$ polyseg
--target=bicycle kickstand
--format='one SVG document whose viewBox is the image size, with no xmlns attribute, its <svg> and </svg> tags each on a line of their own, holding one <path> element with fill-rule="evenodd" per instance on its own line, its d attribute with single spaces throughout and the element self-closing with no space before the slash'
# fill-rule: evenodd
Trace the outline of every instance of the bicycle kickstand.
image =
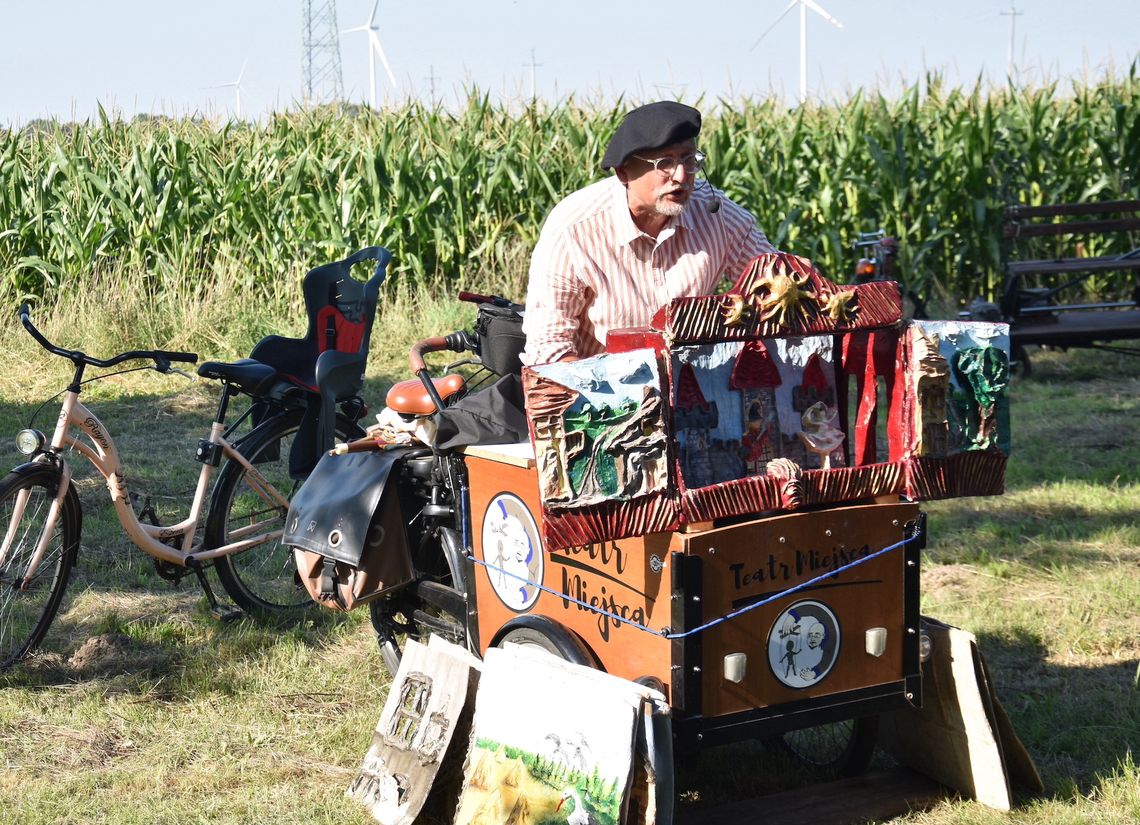
<svg viewBox="0 0 1140 825">
<path fill-rule="evenodd" d="M 227 623 L 235 621 L 241 618 L 243 614 L 241 610 L 235 606 L 225 605 L 219 603 L 205 574 L 205 567 L 199 562 L 192 561 L 188 565 L 194 572 L 204 592 L 209 604 L 210 613 L 218 620 Z"/>
</svg>

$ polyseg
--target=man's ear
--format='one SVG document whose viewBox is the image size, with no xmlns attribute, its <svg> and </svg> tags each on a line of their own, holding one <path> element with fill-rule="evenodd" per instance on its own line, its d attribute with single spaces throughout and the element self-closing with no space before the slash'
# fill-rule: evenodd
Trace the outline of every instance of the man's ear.
<svg viewBox="0 0 1140 825">
<path fill-rule="evenodd" d="M 628 186 L 630 177 L 623 164 L 623 166 L 614 167 L 614 173 L 623 186 Z"/>
</svg>

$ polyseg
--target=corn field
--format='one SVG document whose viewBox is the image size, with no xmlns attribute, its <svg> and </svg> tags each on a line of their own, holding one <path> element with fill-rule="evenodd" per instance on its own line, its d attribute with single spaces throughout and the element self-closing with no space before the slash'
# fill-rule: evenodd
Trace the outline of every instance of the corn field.
<svg viewBox="0 0 1140 825">
<path fill-rule="evenodd" d="M 394 251 L 396 270 L 418 280 L 449 279 L 478 284 L 482 274 L 525 262 L 546 213 L 561 196 L 598 178 L 605 145 L 627 107 L 535 106 L 519 111 L 474 92 L 461 112 L 411 107 L 396 111 L 324 110 L 282 114 L 263 124 L 146 118 L 67 124 L 37 122 L 18 130 L 0 131 L 0 272 L 16 297 L 82 288 L 92 272 L 140 271 L 153 290 L 188 288 L 225 270 L 238 272 L 252 289 L 362 246 L 380 243 Z M 890 100 L 877 93 L 858 93 L 842 103 L 789 110 L 772 100 L 700 103 L 706 114 L 701 143 L 709 155 L 709 178 L 753 213 L 776 246 L 813 259 L 830 278 L 845 280 L 855 260 L 850 246 L 858 232 L 880 228 L 902 239 L 901 272 L 920 293 L 933 288 L 960 299 L 993 294 L 1000 283 L 1000 215 L 1004 204 L 1140 198 L 1140 77 L 1135 63 L 1127 75 L 1082 86 L 995 90 L 944 88 L 936 76 Z M 1087 254 L 1121 253 L 1138 245 L 1135 238 L 1119 238 L 1112 244 L 1085 248 Z M 1112 280 L 1090 281 L 1090 292 L 1113 291 Z"/>
</svg>

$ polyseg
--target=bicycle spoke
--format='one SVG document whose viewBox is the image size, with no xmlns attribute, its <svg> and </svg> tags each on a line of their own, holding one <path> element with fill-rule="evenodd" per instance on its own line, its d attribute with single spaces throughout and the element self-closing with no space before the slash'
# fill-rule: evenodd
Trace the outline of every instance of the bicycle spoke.
<svg viewBox="0 0 1140 825">
<path fill-rule="evenodd" d="M 261 482 L 236 462 L 230 462 L 222 469 L 211 505 L 207 526 L 207 539 L 213 547 L 256 539 L 263 533 L 265 539 L 240 552 L 219 558 L 215 564 L 219 578 L 232 599 L 246 611 L 283 618 L 298 618 L 313 607 L 307 591 L 297 577 L 292 549 L 281 542 L 287 509 L 276 504 L 276 498 L 262 489 Z M 300 421 L 300 413 L 283 415 L 265 422 L 243 444 L 241 453 L 255 465 L 258 474 L 280 495 L 290 499 L 301 484 L 290 473 L 290 456 Z M 346 440 L 351 434 L 348 424 L 338 421 L 338 438 Z"/>
</svg>

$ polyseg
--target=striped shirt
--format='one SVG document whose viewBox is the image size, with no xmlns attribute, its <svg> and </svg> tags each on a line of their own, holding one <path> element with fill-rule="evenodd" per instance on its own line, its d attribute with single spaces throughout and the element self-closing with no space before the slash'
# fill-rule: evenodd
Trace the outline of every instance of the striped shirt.
<svg viewBox="0 0 1140 825">
<path fill-rule="evenodd" d="M 572 194 L 553 208 L 543 227 L 531 260 L 524 325 L 527 341 L 522 360 L 526 365 L 548 363 L 570 354 L 585 357 L 603 352 L 606 335 L 612 329 L 646 326 L 659 308 L 674 298 L 712 294 L 723 276 L 734 280 L 756 255 L 774 250 L 749 213 L 707 185 L 694 191 L 683 214 L 670 219 L 655 240 L 641 232 L 635 225 L 628 206 L 626 189 L 614 175 Z M 720 208 L 710 212 L 715 197 L 720 199 Z"/>
</svg>

